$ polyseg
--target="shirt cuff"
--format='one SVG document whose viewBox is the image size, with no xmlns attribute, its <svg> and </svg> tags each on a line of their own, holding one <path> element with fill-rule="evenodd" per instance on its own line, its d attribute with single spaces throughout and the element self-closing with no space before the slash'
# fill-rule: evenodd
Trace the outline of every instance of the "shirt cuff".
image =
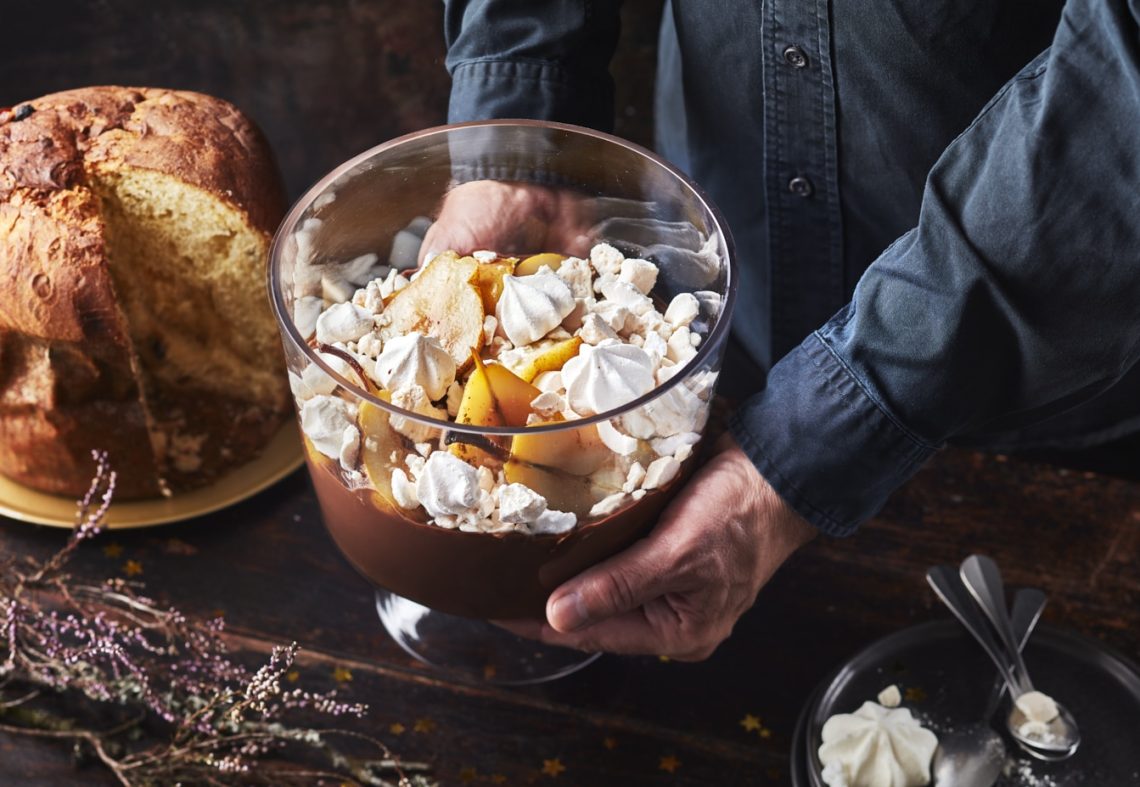
<svg viewBox="0 0 1140 787">
<path fill-rule="evenodd" d="M 915 473 L 937 449 L 907 430 L 854 375 L 818 330 L 772 368 L 765 389 L 744 403 L 731 417 L 728 429 L 765 479 L 794 510 L 825 534 L 838 537 L 852 535 L 858 526 L 878 512 L 891 493 Z"/>
<path fill-rule="evenodd" d="M 580 80 L 558 64 L 512 60 L 475 60 L 458 64 L 452 71 L 452 86 L 449 108 L 449 121 L 453 123 L 477 120 L 515 118 L 532 118 L 569 123 L 610 132 L 613 122 L 613 85 L 607 77 L 602 85 L 596 80 Z"/>
</svg>

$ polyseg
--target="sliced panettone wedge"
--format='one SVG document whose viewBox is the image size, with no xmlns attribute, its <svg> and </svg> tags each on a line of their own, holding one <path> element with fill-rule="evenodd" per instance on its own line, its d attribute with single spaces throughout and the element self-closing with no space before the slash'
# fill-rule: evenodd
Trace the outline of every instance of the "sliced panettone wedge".
<svg viewBox="0 0 1140 787">
<path fill-rule="evenodd" d="M 91 449 L 106 449 L 119 476 L 118 498 L 145 497 L 202 486 L 257 455 L 288 415 L 290 406 L 280 347 L 265 288 L 265 263 L 271 238 L 285 207 L 280 179 L 265 141 L 252 123 L 232 106 L 212 97 L 180 91 L 103 87 L 63 92 L 28 102 L 0 115 L 0 474 L 47 492 L 75 495 L 85 491 L 92 468 Z"/>
</svg>

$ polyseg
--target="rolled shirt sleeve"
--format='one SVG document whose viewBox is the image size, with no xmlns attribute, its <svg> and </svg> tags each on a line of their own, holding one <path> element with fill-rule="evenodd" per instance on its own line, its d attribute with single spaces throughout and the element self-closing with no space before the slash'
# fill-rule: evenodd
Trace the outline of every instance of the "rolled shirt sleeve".
<svg viewBox="0 0 1140 787">
<path fill-rule="evenodd" d="M 453 78 L 448 117 L 450 122 L 503 118 L 530 118 L 573 123 L 608 132 L 613 127 L 614 86 L 608 68 L 618 41 L 620 3 L 603 0 L 571 0 L 539 3 L 527 0 L 445 0 L 446 65 Z"/>
<path fill-rule="evenodd" d="M 1051 47 L 1002 88 L 964 133 L 949 146 L 927 177 L 918 226 L 885 250 L 859 281 L 851 303 L 772 368 L 766 388 L 736 411 L 730 428 L 765 477 L 792 506 L 826 533 L 845 536 L 880 509 L 888 496 L 946 441 L 1014 430 L 1064 411 L 1108 388 L 1140 360 L 1140 7 L 1128 0 L 1069 0 Z"/>
</svg>

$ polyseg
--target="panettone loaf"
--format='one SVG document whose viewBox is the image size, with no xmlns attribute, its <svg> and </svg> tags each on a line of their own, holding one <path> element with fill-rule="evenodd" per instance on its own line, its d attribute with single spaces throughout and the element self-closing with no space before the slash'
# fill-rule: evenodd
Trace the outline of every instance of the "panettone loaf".
<svg viewBox="0 0 1140 787">
<path fill-rule="evenodd" d="M 268 244 L 285 208 L 280 178 L 262 135 L 237 109 L 221 100 L 195 93 L 144 88 L 96 87 L 57 93 L 0 111 L 0 473 L 30 487 L 73 496 L 85 491 L 92 471 L 91 449 L 106 449 L 119 476 L 119 499 L 153 496 L 200 486 L 256 455 L 287 417 L 290 407 L 281 351 L 264 284 Z"/>
</svg>

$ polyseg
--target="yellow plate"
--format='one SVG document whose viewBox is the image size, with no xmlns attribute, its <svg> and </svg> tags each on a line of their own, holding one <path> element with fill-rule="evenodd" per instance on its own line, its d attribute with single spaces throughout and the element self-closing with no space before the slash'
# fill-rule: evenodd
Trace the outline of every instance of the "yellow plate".
<svg viewBox="0 0 1140 787">
<path fill-rule="evenodd" d="M 113 502 L 107 516 L 107 528 L 112 529 L 139 528 L 189 519 L 227 507 L 258 493 L 297 469 L 304 461 L 303 448 L 296 422 L 291 418 L 278 432 L 258 458 L 236 469 L 209 486 L 169 498 L 122 502 Z M 27 522 L 69 528 L 74 526 L 76 504 L 74 499 L 39 492 L 0 476 L 0 515 Z"/>
</svg>

